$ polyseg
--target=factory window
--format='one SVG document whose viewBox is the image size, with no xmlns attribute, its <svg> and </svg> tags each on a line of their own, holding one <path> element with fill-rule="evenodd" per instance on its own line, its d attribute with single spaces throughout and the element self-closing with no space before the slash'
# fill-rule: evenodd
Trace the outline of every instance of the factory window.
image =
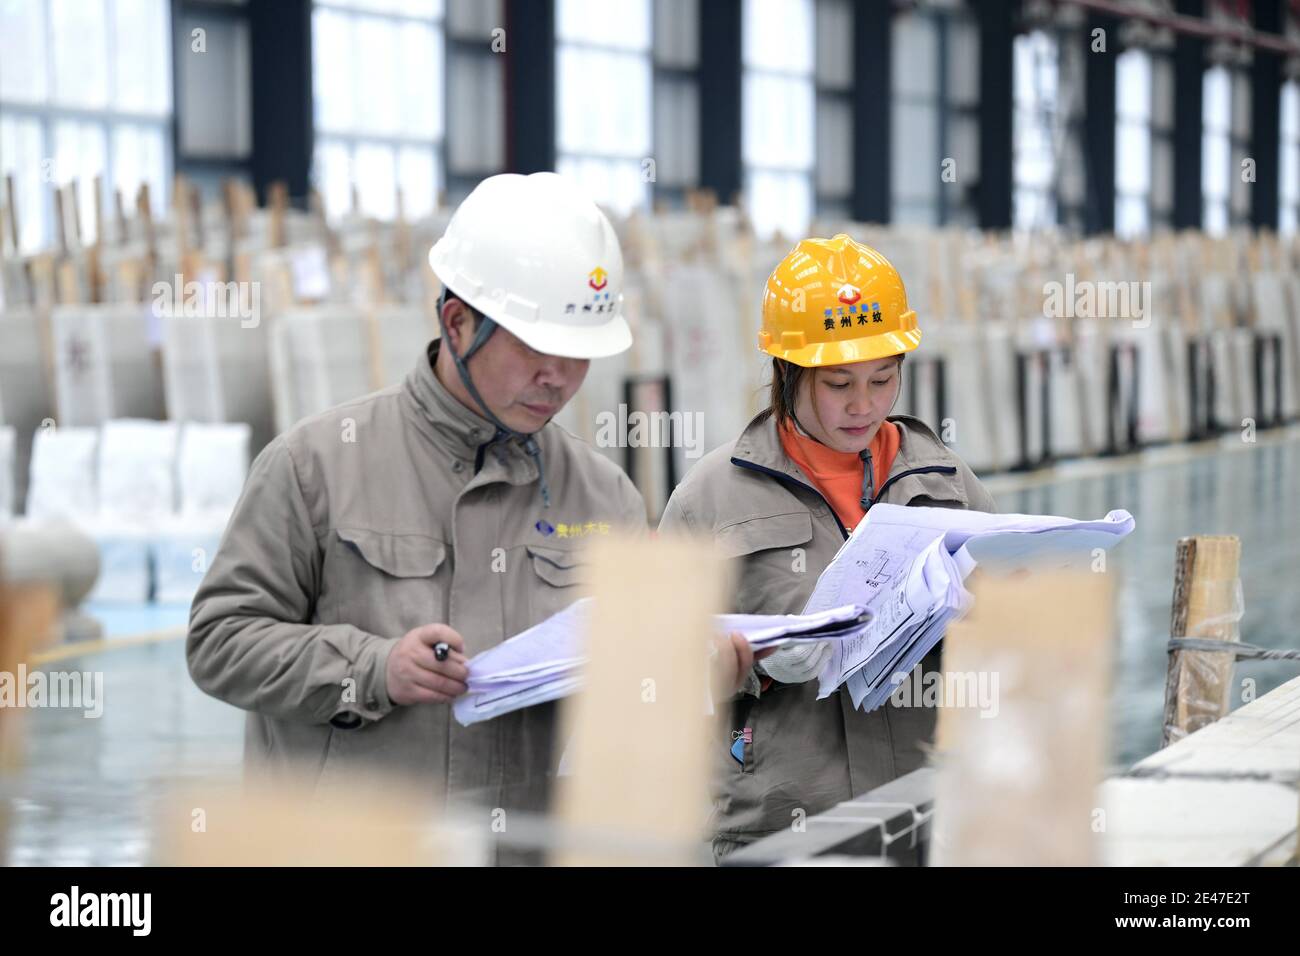
<svg viewBox="0 0 1300 956">
<path fill-rule="evenodd" d="M 894 17 L 892 47 L 892 111 L 891 220 L 897 223 L 934 225 L 953 222 L 975 224 L 974 209 L 966 201 L 967 189 L 978 177 L 978 30 L 973 16 L 966 10 L 922 6 L 899 13 Z"/>
<path fill-rule="evenodd" d="M 1153 232 L 1171 229 L 1173 221 L 1174 141 L 1174 72 L 1172 55 L 1164 50 L 1152 53 L 1151 66 L 1152 106 L 1151 127 L 1151 211 Z"/>
<path fill-rule="evenodd" d="M 698 25 L 700 0 L 655 0 L 653 37 L 654 91 L 654 197 L 680 207 L 687 191 L 699 185 L 699 107 L 698 84 L 699 52 Z"/>
<path fill-rule="evenodd" d="M 1231 74 L 1226 67 L 1216 66 L 1206 70 L 1203 76 L 1202 143 L 1202 164 L 1203 228 L 1211 234 L 1223 234 L 1228 228 L 1231 185 Z"/>
<path fill-rule="evenodd" d="M 891 219 L 897 223 L 938 225 L 943 151 L 941 146 L 940 21 L 935 11 L 913 10 L 895 16 L 892 34 L 892 120 Z"/>
<path fill-rule="evenodd" d="M 1288 234 L 1296 232 L 1300 224 L 1300 84 L 1295 80 L 1289 80 L 1282 85 L 1281 98 L 1279 161 L 1279 231 Z"/>
<path fill-rule="evenodd" d="M 854 10 L 848 0 L 815 0 L 815 71 L 816 97 L 815 210 L 817 215 L 845 219 L 851 218 L 853 185 L 853 85 L 854 79 L 852 46 Z"/>
<path fill-rule="evenodd" d="M 1058 43 L 1056 38 L 1040 30 L 1016 37 L 1014 44 L 1014 97 L 1013 118 L 1014 140 L 1013 182 L 1014 223 L 1017 229 L 1030 230 L 1053 226 L 1057 221 L 1057 204 L 1055 183 L 1060 125 Z"/>
<path fill-rule="evenodd" d="M 84 242 L 96 239 L 94 177 L 101 177 L 101 209 L 113 209 L 114 191 L 119 189 L 128 208 L 141 184 L 147 184 L 155 213 L 162 214 L 171 164 L 171 81 L 170 16 L 168 0 L 99 0 L 89 3 L 66 0 L 8 0 L 0 5 L 0 173 L 13 177 L 22 252 L 35 252 L 59 237 L 49 190 L 76 182 L 78 208 L 75 223 Z M 70 231 L 73 217 L 64 213 Z"/>
<path fill-rule="evenodd" d="M 1259 170 L 1253 168 L 1256 161 L 1253 154 L 1251 124 L 1251 76 L 1248 68 L 1237 68 L 1232 71 L 1232 96 L 1230 136 L 1231 164 L 1229 214 L 1229 225 L 1234 228 L 1251 226 L 1250 209 L 1250 198 Z"/>
<path fill-rule="evenodd" d="M 789 239 L 807 231 L 813 212 L 814 133 L 816 101 L 814 78 L 814 0 L 746 0 L 742 13 L 743 88 L 742 99 L 742 153 L 747 212 L 759 236 L 770 236 L 778 231 Z"/>
<path fill-rule="evenodd" d="M 1149 52 L 1139 49 L 1124 51 L 1117 59 L 1116 91 L 1115 194 L 1114 228 L 1117 235 L 1128 238 L 1144 235 L 1151 231 L 1152 140 L 1152 60 Z"/>
<path fill-rule="evenodd" d="M 448 0 L 445 18 L 447 53 L 446 187 L 448 203 L 456 206 L 484 178 L 505 171 L 505 57 L 494 50 L 504 23 L 503 0 Z"/>
<path fill-rule="evenodd" d="M 434 208 L 441 181 L 441 144 L 444 132 L 442 0 L 316 0 L 313 11 L 313 80 L 315 123 L 314 178 L 330 215 L 340 215 L 352 207 L 354 188 L 358 213 L 382 219 L 395 218 L 399 188 L 406 217 L 415 218 Z"/>
<path fill-rule="evenodd" d="M 656 163 L 651 153 L 652 121 L 651 0 L 558 0 L 556 8 L 557 56 L 556 80 L 557 140 L 557 171 L 578 181 L 592 198 L 612 211 L 623 214 L 646 205 L 651 182 L 657 177 Z"/>
</svg>

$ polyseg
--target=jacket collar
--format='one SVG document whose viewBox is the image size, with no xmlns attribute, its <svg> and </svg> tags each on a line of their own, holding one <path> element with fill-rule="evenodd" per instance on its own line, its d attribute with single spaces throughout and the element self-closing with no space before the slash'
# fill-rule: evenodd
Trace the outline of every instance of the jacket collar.
<svg viewBox="0 0 1300 956">
<path fill-rule="evenodd" d="M 494 475 L 512 484 L 525 484 L 538 479 L 537 467 L 513 437 L 502 442 L 486 454 L 497 431 L 491 422 L 463 404 L 449 392 L 436 376 L 434 367 L 441 341 L 435 338 L 405 380 L 403 387 L 414 403 L 418 421 L 445 450 L 455 457 L 467 460 L 475 467 L 485 465 L 484 480 L 491 480 Z M 487 466 L 495 455 L 505 472 L 497 472 Z M 549 424 L 535 436 L 542 443 Z"/>
<path fill-rule="evenodd" d="M 957 467 L 959 460 L 927 425 L 919 419 L 905 414 L 888 417 L 900 429 L 900 447 L 890 474 L 921 468 L 936 467 Z"/>
<path fill-rule="evenodd" d="M 936 502 L 952 501 L 965 508 L 970 503 L 961 479 L 958 459 L 923 422 L 910 416 L 899 415 L 888 417 L 900 429 L 900 446 L 885 484 L 876 490 L 878 502 L 907 505 L 918 498 Z M 772 415 L 760 415 L 750 423 L 735 444 L 732 455 L 733 465 L 758 469 L 785 476 L 815 489 L 815 485 L 786 454 L 781 444 Z"/>
<path fill-rule="evenodd" d="M 890 476 L 920 468 L 938 467 L 956 468 L 958 461 L 931 429 L 918 419 L 904 414 L 888 417 L 900 430 L 900 446 L 890 470 Z M 809 478 L 790 460 L 781 443 L 774 415 L 762 414 L 752 420 L 735 444 L 732 457 L 774 471 L 780 472 L 808 484 Z"/>
</svg>

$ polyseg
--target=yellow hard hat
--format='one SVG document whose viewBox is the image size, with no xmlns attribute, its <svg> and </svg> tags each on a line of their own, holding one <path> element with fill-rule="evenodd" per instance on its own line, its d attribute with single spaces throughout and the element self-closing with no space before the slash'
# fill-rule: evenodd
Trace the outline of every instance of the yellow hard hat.
<svg viewBox="0 0 1300 956">
<path fill-rule="evenodd" d="M 761 328 L 758 340 L 760 350 L 800 366 L 811 367 L 863 362 L 915 350 L 921 339 L 915 312 L 909 309 L 904 285 L 896 269 L 878 252 L 841 233 L 829 239 L 815 238 L 801 240 L 773 271 L 767 281 L 763 299 Z"/>
</svg>

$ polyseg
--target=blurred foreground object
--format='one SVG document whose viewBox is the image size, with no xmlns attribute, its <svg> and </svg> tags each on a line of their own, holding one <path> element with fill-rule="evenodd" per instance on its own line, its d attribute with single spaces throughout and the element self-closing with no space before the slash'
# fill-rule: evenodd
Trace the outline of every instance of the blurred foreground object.
<svg viewBox="0 0 1300 956">
<path fill-rule="evenodd" d="M 449 817 L 435 818 L 428 797 L 396 780 L 371 779 L 347 789 L 313 787 L 308 778 L 298 781 L 280 777 L 272 780 L 253 778 L 240 784 L 191 787 L 164 800 L 155 823 L 154 866 L 394 866 L 483 865 L 488 857 L 482 826 L 476 830 Z"/>
<path fill-rule="evenodd" d="M 700 712 L 710 693 L 707 649 L 713 633 L 711 616 L 723 609 L 725 589 L 724 566 L 707 545 L 683 539 L 628 540 L 599 538 L 591 548 L 594 596 L 586 682 L 581 691 L 564 702 L 561 739 L 568 741 L 573 774 L 560 779 L 556 814 L 571 847 L 551 862 L 570 865 L 682 864 L 707 860 L 705 835 L 709 790 L 708 727 Z M 647 601 L 646 582 L 654 582 L 658 599 Z"/>
<path fill-rule="evenodd" d="M 31 589 L 49 589 L 55 603 L 55 619 L 47 633 L 28 635 L 26 650 L 29 654 L 46 642 L 87 640 L 100 638 L 102 629 L 98 622 L 76 610 L 94 587 L 100 571 L 99 555 L 94 540 L 68 522 L 47 521 L 36 523 L 20 523 L 0 528 L 0 583 L 7 584 L 15 595 L 30 593 Z"/>
<path fill-rule="evenodd" d="M 938 771 L 931 865 L 1089 865 L 1096 862 L 1096 790 L 1103 777 L 1108 708 L 1107 699 L 1114 628 L 1112 582 L 1105 574 L 1054 572 L 1015 578 L 984 578 L 972 589 L 977 599 L 969 616 L 948 628 L 943 663 L 944 684 L 985 680 L 992 689 L 992 700 L 958 706 L 944 698 L 937 729 Z"/>
</svg>

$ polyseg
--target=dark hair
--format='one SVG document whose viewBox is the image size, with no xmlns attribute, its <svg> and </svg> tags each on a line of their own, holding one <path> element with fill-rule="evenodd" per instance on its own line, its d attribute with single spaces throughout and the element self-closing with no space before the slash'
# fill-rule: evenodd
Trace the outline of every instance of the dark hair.
<svg viewBox="0 0 1300 956">
<path fill-rule="evenodd" d="M 794 409 L 792 403 L 798 394 L 798 390 L 805 375 L 816 370 L 798 365 L 773 356 L 772 363 L 772 377 L 769 399 L 769 406 L 765 414 L 774 415 L 779 426 L 794 418 Z M 905 357 L 903 352 L 896 356 L 901 375 L 901 365 Z"/>
</svg>

